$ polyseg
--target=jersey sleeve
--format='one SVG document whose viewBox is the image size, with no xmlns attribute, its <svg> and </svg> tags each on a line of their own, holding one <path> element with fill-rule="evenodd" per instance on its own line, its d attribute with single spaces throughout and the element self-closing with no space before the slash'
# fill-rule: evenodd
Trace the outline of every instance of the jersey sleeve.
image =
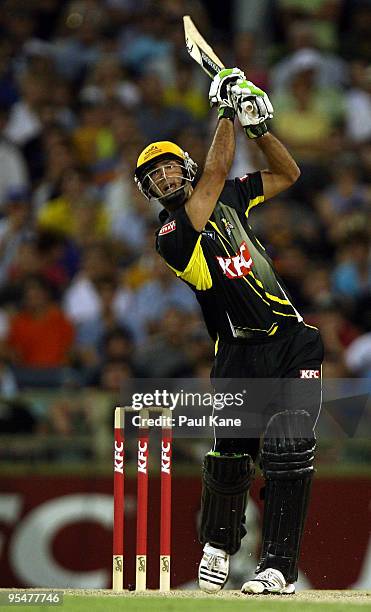
<svg viewBox="0 0 371 612">
<path fill-rule="evenodd" d="M 235 208 L 240 212 L 244 213 L 248 217 L 251 209 L 258 204 L 264 202 L 264 192 L 262 179 L 260 171 L 254 173 L 248 174 L 240 178 L 236 178 L 232 181 L 227 181 L 226 186 L 226 190 L 230 189 L 234 189 L 234 198 L 230 199 L 236 203 Z"/>
<path fill-rule="evenodd" d="M 171 213 L 166 222 L 158 232 L 156 246 L 157 250 L 169 266 L 179 272 L 183 272 L 187 267 L 192 257 L 193 253 L 200 238 L 201 234 L 194 229 L 183 206 L 181 208 Z"/>
</svg>

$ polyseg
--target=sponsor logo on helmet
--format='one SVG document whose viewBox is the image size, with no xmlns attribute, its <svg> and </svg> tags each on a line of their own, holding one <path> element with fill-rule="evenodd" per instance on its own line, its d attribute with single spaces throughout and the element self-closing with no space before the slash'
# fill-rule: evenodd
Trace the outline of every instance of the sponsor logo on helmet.
<svg viewBox="0 0 371 612">
<path fill-rule="evenodd" d="M 160 152 L 161 150 L 155 145 L 153 145 L 145 152 L 144 157 L 145 160 L 149 157 L 153 155 L 156 152 Z"/>
<path fill-rule="evenodd" d="M 176 229 L 176 222 L 177 221 L 173 220 L 163 226 L 160 231 L 159 234 L 160 235 L 168 234 Z"/>
</svg>

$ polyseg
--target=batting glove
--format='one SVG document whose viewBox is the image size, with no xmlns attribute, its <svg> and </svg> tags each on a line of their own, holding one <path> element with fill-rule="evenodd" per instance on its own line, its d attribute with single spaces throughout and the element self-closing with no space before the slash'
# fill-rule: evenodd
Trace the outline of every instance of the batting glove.
<svg viewBox="0 0 371 612">
<path fill-rule="evenodd" d="M 261 136 L 266 133 L 268 129 L 265 122 L 273 117 L 274 110 L 267 94 L 262 90 L 254 85 L 251 81 L 244 80 L 240 80 L 232 86 L 230 90 L 230 96 L 239 120 L 246 134 L 250 138 L 256 138 Z"/>
<path fill-rule="evenodd" d="M 235 105 L 230 96 L 230 89 L 232 85 L 236 84 L 238 80 L 244 81 L 245 77 L 244 72 L 237 68 L 231 69 L 223 69 L 215 76 L 211 84 L 209 92 L 209 97 L 210 105 L 213 106 L 218 105 L 218 115 L 219 119 L 224 118 L 228 118 L 233 121 L 236 113 L 235 109 Z"/>
</svg>

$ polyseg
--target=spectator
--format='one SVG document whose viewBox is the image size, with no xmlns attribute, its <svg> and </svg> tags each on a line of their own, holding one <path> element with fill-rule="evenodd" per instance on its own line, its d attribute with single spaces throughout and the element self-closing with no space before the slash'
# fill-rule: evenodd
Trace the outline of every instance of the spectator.
<svg viewBox="0 0 371 612">
<path fill-rule="evenodd" d="M 4 130 L 7 123 L 9 112 L 7 108 L 0 105 L 0 207 L 2 209 L 5 198 L 11 188 L 23 188 L 28 186 L 28 180 L 26 164 L 19 150 L 6 138 Z"/>
<path fill-rule="evenodd" d="M 181 108 L 192 116 L 194 120 L 202 120 L 206 115 L 209 109 L 204 93 L 199 90 L 194 84 L 193 69 L 193 65 L 189 61 L 185 62 L 179 62 L 175 70 L 176 75 L 174 83 L 169 84 L 164 90 L 164 104 L 170 108 Z"/>
<path fill-rule="evenodd" d="M 359 331 L 346 317 L 340 304 L 333 301 L 320 307 L 312 320 L 313 324 L 321 329 L 321 333 L 325 349 L 326 360 L 337 362 L 342 366 L 344 361 L 344 351 L 359 335 Z"/>
<path fill-rule="evenodd" d="M 129 381 L 133 374 L 132 370 L 125 360 L 117 359 L 112 359 L 103 364 L 100 375 L 99 386 L 102 390 L 109 392 L 119 394 L 122 390 L 124 385 Z"/>
<path fill-rule="evenodd" d="M 132 358 L 134 347 L 133 337 L 129 330 L 122 325 L 119 327 L 112 327 L 104 337 L 102 345 L 102 351 L 105 360 L 116 359 L 121 359 L 130 362 Z"/>
<path fill-rule="evenodd" d="M 44 148 L 45 152 L 44 169 L 44 173 L 42 179 L 34 190 L 33 203 L 37 212 L 41 209 L 46 202 L 60 196 L 60 190 L 63 176 L 66 171 L 71 170 L 77 166 L 77 157 L 72 143 L 67 135 L 57 126 L 49 128 L 46 134 Z"/>
<path fill-rule="evenodd" d="M 139 102 L 139 94 L 138 89 L 131 81 L 126 79 L 121 65 L 117 56 L 111 55 L 105 55 L 91 68 L 80 94 L 83 100 L 87 100 L 99 102 L 108 102 L 117 100 L 127 108 L 135 107 Z"/>
<path fill-rule="evenodd" d="M 44 75 L 34 74 L 30 72 L 26 72 L 20 79 L 20 83 L 21 99 L 14 104 L 11 108 L 9 119 L 5 131 L 5 135 L 15 144 L 21 147 L 25 146 L 28 142 L 40 135 L 42 130 L 41 111 L 48 99 L 51 85 L 48 78 Z"/>
<path fill-rule="evenodd" d="M 371 61 L 370 39 L 371 19 L 371 15 L 370 6 L 368 0 L 344 0 L 341 4 L 342 13 L 339 22 L 339 47 L 344 58 L 348 60 L 358 60 L 366 62 L 368 65 Z"/>
<path fill-rule="evenodd" d="M 102 355 L 121 358 L 129 356 L 126 347 L 130 345 L 131 334 L 129 330 L 135 331 L 134 324 L 130 315 L 130 309 L 133 304 L 133 300 L 129 292 L 119 288 L 114 278 L 110 277 L 104 277 L 96 281 L 95 287 L 99 301 L 99 313 L 76 324 L 76 348 L 80 362 L 83 367 L 92 367 L 101 362 Z"/>
<path fill-rule="evenodd" d="M 31 206 L 29 199 L 30 195 L 26 188 L 14 188 L 9 190 L 4 201 L 4 216 L 0 221 L 0 285 L 6 284 L 9 279 L 9 271 L 13 263 L 19 248 L 20 244 L 30 236 Z"/>
<path fill-rule="evenodd" d="M 41 268 L 42 275 L 51 285 L 57 295 L 62 295 L 72 275 L 71 270 L 71 262 L 73 273 L 75 270 L 71 261 L 74 254 L 70 245 L 63 235 L 59 232 L 44 230 L 37 233 L 35 237 L 38 251 L 42 263 Z"/>
<path fill-rule="evenodd" d="M 352 83 L 352 88 L 347 92 L 346 99 L 346 130 L 347 136 L 352 144 L 356 145 L 366 141 L 371 138 L 371 66 L 367 67 L 362 62 L 355 62 L 351 65 Z"/>
<path fill-rule="evenodd" d="M 146 102 L 145 107 L 141 106 L 137 113 L 137 118 L 138 124 L 145 139 L 150 142 L 151 141 L 170 140 L 175 139 L 178 132 L 192 124 L 192 118 L 190 114 L 182 109 L 178 108 L 166 108 L 164 105 L 164 89 L 160 79 L 154 74 L 149 74 L 142 77 L 139 82 L 141 93 Z"/>
<path fill-rule="evenodd" d="M 336 89 L 347 84 L 348 80 L 348 69 L 346 63 L 339 57 L 335 55 L 319 51 L 317 43 L 315 39 L 315 33 L 313 23 L 309 21 L 295 20 L 288 26 L 288 36 L 289 54 L 274 66 L 271 71 L 271 81 L 272 87 L 275 92 L 283 91 L 287 86 L 297 68 L 297 64 L 310 56 L 315 58 L 318 68 L 316 79 L 316 84 L 320 87 L 332 88 Z"/>
<path fill-rule="evenodd" d="M 72 85 L 68 81 L 64 80 L 58 76 L 56 76 L 53 83 L 53 89 L 51 92 L 51 96 L 50 103 L 52 107 L 57 125 L 69 133 L 75 129 L 77 121 L 76 110 L 74 104 L 74 98 Z"/>
<path fill-rule="evenodd" d="M 40 232 L 31 232 L 29 225 L 24 233 L 24 238 L 20 240 L 7 269 L 7 274 L 0 295 L 4 303 L 8 303 L 12 306 L 18 305 L 22 295 L 22 286 L 30 275 L 41 275 L 51 286 L 56 295 L 60 296 L 76 270 L 78 254 L 74 250 L 74 246 L 67 242 L 63 236 L 57 232 L 44 231 Z"/>
<path fill-rule="evenodd" d="M 2 6 L 2 16 L 5 30 L 9 37 L 15 50 L 18 51 L 22 48 L 24 43 L 32 37 L 35 27 L 35 23 L 33 17 L 32 7 L 27 7 L 22 0 L 5 0 Z"/>
<path fill-rule="evenodd" d="M 345 361 L 348 369 L 353 375 L 365 378 L 371 378 L 371 333 L 369 332 L 358 337 L 349 345 L 345 353 Z"/>
<path fill-rule="evenodd" d="M 18 393 L 18 387 L 17 382 L 11 367 L 9 365 L 8 356 L 7 339 L 9 332 L 9 313 L 4 309 L 0 309 L 0 398 L 9 399 L 14 398 Z M 1 408 L 0 413 L 1 415 Z"/>
<path fill-rule="evenodd" d="M 142 252 L 143 246 L 143 238 L 146 234 L 148 224 L 155 221 L 157 209 L 156 206 L 150 206 L 141 195 L 136 185 L 132 182 L 128 185 L 123 182 L 122 184 L 124 188 L 127 186 L 129 191 L 127 200 L 122 202 L 127 206 L 119 206 L 118 195 L 119 197 L 119 189 L 114 194 L 112 188 L 110 191 L 110 208 L 105 208 L 110 214 L 110 235 L 125 245 L 131 254 L 138 255 Z M 121 192 L 123 195 L 124 189 Z"/>
<path fill-rule="evenodd" d="M 168 57 L 171 52 L 171 46 L 167 36 L 165 35 L 166 29 L 164 22 L 164 14 L 160 6 L 149 6 L 142 15 L 140 29 L 137 29 L 135 37 L 128 41 L 121 47 L 120 56 L 121 61 L 136 73 L 143 74 L 144 69 L 152 71 L 155 65 L 168 64 Z"/>
<path fill-rule="evenodd" d="M 65 170 L 62 176 L 59 197 L 45 203 L 38 212 L 38 224 L 40 228 L 57 231 L 75 239 L 78 244 L 83 246 L 98 239 L 102 239 L 107 235 L 108 227 L 108 219 L 101 204 L 97 201 L 89 180 L 89 173 L 81 168 L 74 168 Z"/>
<path fill-rule="evenodd" d="M 333 289 L 335 294 L 356 300 L 364 294 L 371 292 L 371 272 L 370 249 L 370 239 L 367 232 L 357 232 L 348 236 L 344 244 L 340 249 L 339 256 L 340 262 L 335 268 L 333 274 Z"/>
<path fill-rule="evenodd" d="M 120 387 L 122 382 L 121 376 L 129 371 L 132 375 L 131 365 L 133 357 L 134 348 L 133 336 L 126 328 L 121 325 L 119 326 L 112 326 L 105 331 L 99 338 L 99 351 L 94 354 L 95 359 L 89 363 L 90 369 L 87 373 L 87 377 L 89 384 L 106 386 Z M 113 383 L 117 378 L 119 378 L 119 383 Z"/>
<path fill-rule="evenodd" d="M 361 144 L 358 148 L 359 154 L 359 160 L 361 164 L 361 170 L 362 176 L 369 186 L 371 179 L 371 138 L 365 142 Z"/>
<path fill-rule="evenodd" d="M 21 242 L 20 243 L 15 253 L 7 274 L 7 281 L 4 285 L 0 294 L 2 304 L 8 305 L 12 308 L 17 307 L 22 299 L 23 291 L 23 286 L 29 276 L 38 275 L 42 275 L 42 261 L 35 237 L 33 235 L 31 238 Z"/>
<path fill-rule="evenodd" d="M 5 36 L 3 31 L 0 46 L 0 109 L 9 109 L 11 105 L 17 101 L 18 97 L 18 90 L 12 69 L 12 44 L 9 38 Z M 4 125 L 1 125 L 0 132 L 2 131 Z"/>
<path fill-rule="evenodd" d="M 82 100 L 80 107 L 79 119 L 79 123 L 73 134 L 73 141 L 80 163 L 85 166 L 91 166 L 99 161 L 99 159 L 112 157 L 115 149 L 115 145 L 112 132 L 107 126 L 109 120 L 108 107 L 103 102 L 96 100 Z"/>
<path fill-rule="evenodd" d="M 186 339 L 178 330 L 184 326 L 184 315 L 181 310 L 174 307 L 170 307 L 163 311 L 161 318 L 158 322 L 158 328 L 156 333 L 149 337 L 145 344 L 139 347 L 134 358 L 134 365 L 139 376 L 158 378 L 187 377 L 192 373 L 192 361 L 185 351 Z"/>
<path fill-rule="evenodd" d="M 332 294 L 331 277 L 329 267 L 322 264 L 318 264 L 313 266 L 308 267 L 307 273 L 304 277 L 303 282 L 303 293 L 306 306 L 306 312 L 309 312 L 309 317 L 306 318 L 309 322 L 310 314 L 318 309 L 324 308 L 330 304 L 332 300 Z"/>
<path fill-rule="evenodd" d="M 306 20 L 310 19 L 313 29 L 313 34 L 317 44 L 324 48 L 330 49 L 336 47 L 336 26 L 340 11 L 340 7 L 341 3 L 331 0 L 316 0 L 312 2 L 308 2 L 305 0 L 278 0 L 278 4 L 280 8 L 281 16 L 285 23 L 294 23 L 298 19 Z"/>
<path fill-rule="evenodd" d="M 339 158 L 332 167 L 332 182 L 316 197 L 316 207 L 322 222 L 326 228 L 330 239 L 336 240 L 339 231 L 339 227 L 345 220 L 349 218 L 355 213 L 366 213 L 371 204 L 371 191 L 369 187 L 361 181 L 359 165 L 357 159 L 352 156 L 347 155 Z"/>
<path fill-rule="evenodd" d="M 24 285 L 22 306 L 19 310 L 11 319 L 8 340 L 9 351 L 13 363 L 18 366 L 36 368 L 57 368 L 68 364 L 68 358 L 72 345 L 74 334 L 73 326 L 65 316 L 53 299 L 50 287 L 42 277 L 35 276 L 27 279 Z"/>
<path fill-rule="evenodd" d="M 107 182 L 104 188 L 104 193 L 105 209 L 108 215 L 110 224 L 112 228 L 115 228 L 118 218 L 130 214 L 133 188 L 132 187 L 132 177 L 131 177 L 126 159 L 126 155 L 125 151 L 122 151 L 116 164 L 115 170 L 111 180 Z"/>
<path fill-rule="evenodd" d="M 114 282 L 105 284 L 105 280 L 110 278 L 114 264 L 114 259 L 110 249 L 103 244 L 96 244 L 88 247 L 83 253 L 81 269 L 64 294 L 64 309 L 68 317 L 77 325 L 101 318 L 103 304 L 98 290 L 99 282 L 103 281 L 100 287 L 108 290 L 104 292 L 104 297 L 108 298 L 109 306 L 120 320 L 126 319 L 131 311 L 131 295 L 129 290 L 119 286 Z"/>
<path fill-rule="evenodd" d="M 147 228 L 146 234 L 143 238 L 143 242 L 140 254 L 123 269 L 123 277 L 126 285 L 135 291 L 139 290 L 146 282 L 150 282 L 152 279 L 152 274 L 154 266 L 154 260 L 153 245 L 155 230 L 153 226 Z"/>
<path fill-rule="evenodd" d="M 268 73 L 263 64 L 264 59 L 259 61 L 264 51 L 257 47 L 257 38 L 254 32 L 248 31 L 242 31 L 235 34 L 234 47 L 234 54 L 235 52 L 234 64 L 242 69 L 251 81 L 264 90 L 267 90 L 268 86 Z"/>
<path fill-rule="evenodd" d="M 297 246 L 291 245 L 281 251 L 280 257 L 275 260 L 276 267 L 290 294 L 299 308 L 303 308 L 306 304 L 306 300 L 303 294 L 303 289 L 302 282 L 305 277 L 309 264 L 309 259 L 302 250 Z"/>
<path fill-rule="evenodd" d="M 276 111 L 274 126 L 279 138 L 287 143 L 297 160 L 302 161 L 314 161 L 328 158 L 333 150 L 333 142 L 334 130 L 344 118 L 344 102 L 340 92 L 327 86 L 319 86 L 316 77 L 319 66 L 319 59 L 315 51 L 303 51 L 292 59 L 291 67 L 286 90 L 278 93 L 274 97 L 274 104 Z"/>
<path fill-rule="evenodd" d="M 45 41 L 35 38 L 31 38 L 24 43 L 18 63 L 18 74 L 21 75 L 25 72 L 29 72 L 36 75 L 37 74 L 41 76 L 48 74 L 52 74 L 54 70 L 53 46 Z"/>
<path fill-rule="evenodd" d="M 157 254 L 152 254 L 151 260 L 146 262 L 151 271 L 150 279 L 146 282 L 137 290 L 135 298 L 135 305 L 133 316 L 139 328 L 144 328 L 153 324 L 159 323 L 162 319 L 167 309 L 174 307 L 185 313 L 191 313 L 198 310 L 198 306 L 193 295 L 189 289 L 176 281 L 174 274 L 168 268 L 160 265 Z"/>
<path fill-rule="evenodd" d="M 140 117 L 136 116 L 135 109 L 128 110 L 120 104 L 116 103 L 110 105 L 110 127 L 112 131 L 115 144 L 117 150 L 125 154 L 127 145 L 133 143 L 136 147 L 139 141 L 140 143 L 143 137 L 141 133 L 140 122 Z"/>
<path fill-rule="evenodd" d="M 90 1 L 88 0 L 77 1 L 73 0 L 68 3 L 64 13 L 63 21 L 64 29 L 62 27 L 59 32 L 60 36 L 55 41 L 55 51 L 57 70 L 62 77 L 72 81 L 76 81 L 81 77 L 85 70 L 96 63 L 100 56 L 99 39 L 100 41 L 100 33 L 103 26 L 103 13 L 101 5 L 95 0 Z"/>
</svg>

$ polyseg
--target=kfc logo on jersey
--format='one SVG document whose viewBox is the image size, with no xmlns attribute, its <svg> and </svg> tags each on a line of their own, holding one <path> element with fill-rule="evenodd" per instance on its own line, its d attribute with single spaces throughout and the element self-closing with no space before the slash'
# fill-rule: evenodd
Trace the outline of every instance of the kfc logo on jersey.
<svg viewBox="0 0 371 612">
<path fill-rule="evenodd" d="M 176 229 L 176 222 L 177 221 L 173 220 L 163 226 L 160 231 L 159 234 L 160 235 L 168 234 Z"/>
<path fill-rule="evenodd" d="M 320 370 L 316 369 L 302 369 L 304 370 L 300 370 L 300 378 L 305 379 L 310 379 L 314 378 L 315 379 L 319 379 L 320 377 Z"/>
<path fill-rule="evenodd" d="M 217 257 L 218 262 L 222 269 L 224 275 L 226 275 L 229 279 L 240 278 L 247 275 L 250 271 L 253 265 L 253 262 L 246 243 L 244 240 L 239 247 L 239 251 L 235 256 L 226 258 L 222 257 Z"/>
</svg>

